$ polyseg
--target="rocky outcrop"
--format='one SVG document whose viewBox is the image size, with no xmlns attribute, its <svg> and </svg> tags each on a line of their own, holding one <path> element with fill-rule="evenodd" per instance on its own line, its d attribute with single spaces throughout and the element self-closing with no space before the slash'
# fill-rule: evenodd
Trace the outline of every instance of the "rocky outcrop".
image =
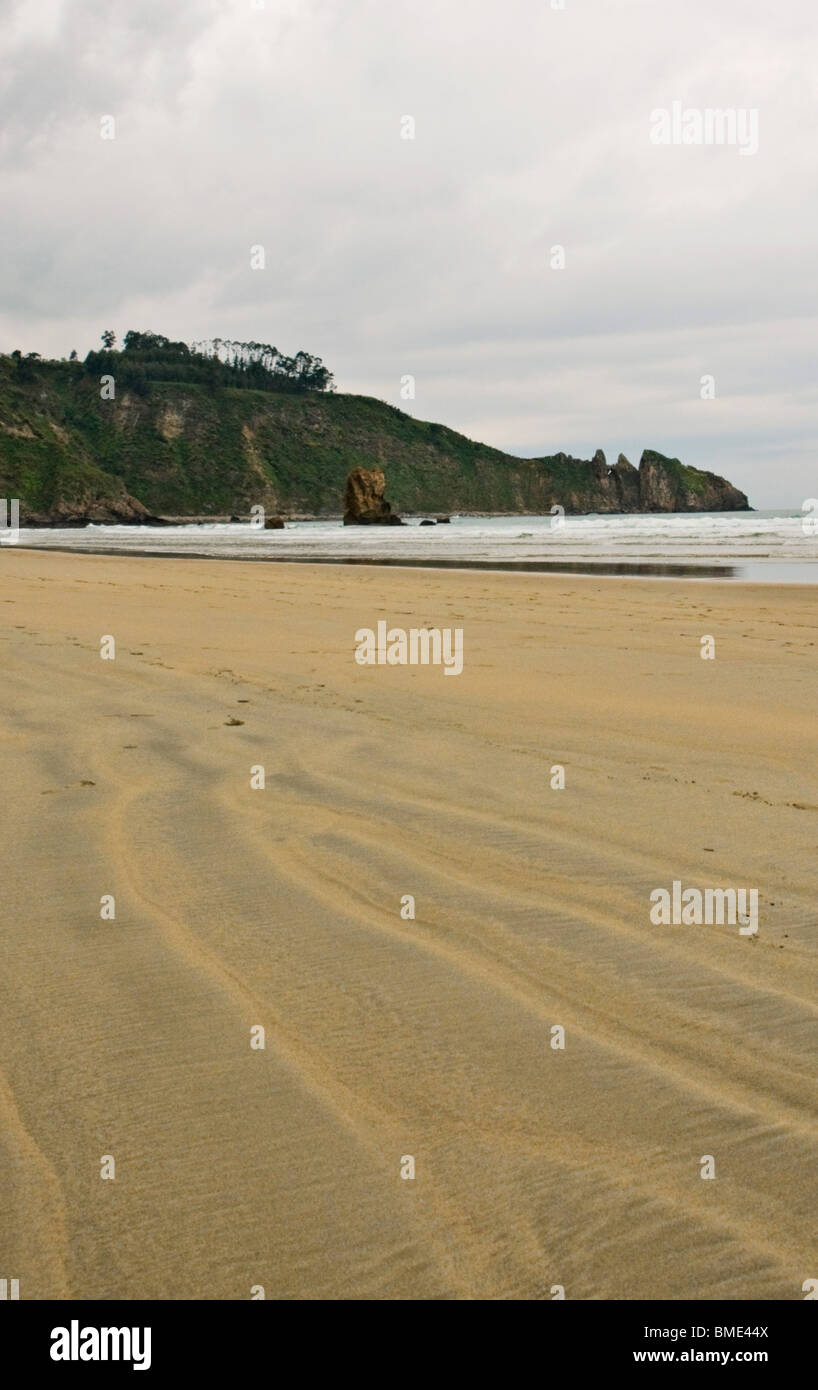
<svg viewBox="0 0 818 1390">
<path fill-rule="evenodd" d="M 562 453 L 548 460 L 550 476 L 544 486 L 541 509 L 544 515 L 556 502 L 564 507 L 566 514 L 628 514 L 670 512 L 749 510 L 746 496 L 723 478 L 687 465 L 652 450 L 644 450 L 637 470 L 621 452 L 615 465 L 609 466 L 603 451 L 598 449 L 591 460 L 575 459 Z M 344 524 L 401 524 L 384 497 L 385 477 L 381 469 L 367 470 L 358 467 L 347 477 Z M 426 519 L 420 525 L 435 524 Z"/>
<path fill-rule="evenodd" d="M 631 512 L 640 510 L 639 475 L 638 471 L 623 454 L 619 455 L 616 464 L 609 468 L 604 452 L 600 448 L 591 462 L 594 480 L 593 485 L 604 503 L 598 510 L 617 512 Z"/>
<path fill-rule="evenodd" d="M 639 471 L 621 452 L 611 471 L 615 484 L 620 511 L 628 513 L 638 511 L 640 507 L 640 494 Z"/>
<path fill-rule="evenodd" d="M 401 519 L 392 512 L 391 505 L 385 498 L 385 477 L 382 469 L 372 469 L 356 468 L 349 473 L 346 482 L 343 519 L 344 525 L 403 525 Z"/>
<path fill-rule="evenodd" d="M 25 507 L 21 508 L 21 526 L 32 528 L 42 527 L 79 528 L 90 524 L 127 525 L 166 525 L 170 523 L 163 518 L 153 515 L 135 498 L 124 492 L 117 497 L 99 497 L 77 501 L 60 500 L 46 513 L 29 512 Z"/>
<path fill-rule="evenodd" d="M 720 476 L 682 464 L 678 459 L 666 457 L 653 450 L 644 450 L 639 465 L 639 487 L 640 511 L 645 512 L 740 511 L 749 510 L 747 496 Z"/>
<path fill-rule="evenodd" d="M 597 513 L 601 514 L 749 510 L 747 496 L 724 479 L 648 449 L 643 452 L 638 471 L 622 453 L 613 467 L 608 466 L 604 452 L 600 448 L 590 461 L 559 454 L 543 462 L 548 464 L 553 480 L 545 491 L 543 514 L 556 502 L 564 507 L 566 514 Z"/>
<path fill-rule="evenodd" d="M 548 511 L 555 502 L 564 507 L 567 514 L 594 512 L 606 514 L 641 511 L 639 472 L 621 453 L 615 465 L 609 466 L 604 452 L 599 448 L 591 460 L 581 460 L 562 453 L 543 461 L 556 476 L 546 499 L 548 505 L 543 507 L 543 512 Z"/>
</svg>

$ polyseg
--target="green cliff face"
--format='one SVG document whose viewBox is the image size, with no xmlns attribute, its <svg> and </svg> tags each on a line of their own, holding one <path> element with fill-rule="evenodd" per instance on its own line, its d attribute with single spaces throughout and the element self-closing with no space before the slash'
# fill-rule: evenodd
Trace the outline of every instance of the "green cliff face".
<svg viewBox="0 0 818 1390">
<path fill-rule="evenodd" d="M 0 356 L 0 496 L 20 498 L 22 519 L 139 519 L 141 503 L 148 513 L 171 516 L 246 514 L 254 503 L 284 514 L 340 515 L 347 475 L 353 467 L 380 468 L 386 473 L 389 498 L 397 512 L 449 513 L 453 512 L 544 513 L 557 503 L 568 513 L 747 509 L 747 498 L 724 480 L 653 453 L 645 454 L 639 473 L 623 458 L 610 468 L 600 452 L 590 461 L 561 455 L 523 460 L 474 442 L 441 425 L 419 421 L 374 398 L 317 392 L 289 394 L 224 386 L 155 381 L 139 390 L 117 386 L 114 400 L 101 400 L 99 381 L 78 363 L 40 362 L 25 365 Z"/>
</svg>

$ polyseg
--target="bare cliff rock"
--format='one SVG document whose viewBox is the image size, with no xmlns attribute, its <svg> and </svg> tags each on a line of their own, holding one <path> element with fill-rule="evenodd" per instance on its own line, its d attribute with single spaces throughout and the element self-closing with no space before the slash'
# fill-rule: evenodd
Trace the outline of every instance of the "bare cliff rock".
<svg viewBox="0 0 818 1390">
<path fill-rule="evenodd" d="M 644 450 L 640 461 L 639 476 L 640 511 L 645 512 L 736 511 L 749 509 L 747 496 L 720 476 L 682 464 L 678 459 L 668 458 L 652 450 Z"/>
</svg>

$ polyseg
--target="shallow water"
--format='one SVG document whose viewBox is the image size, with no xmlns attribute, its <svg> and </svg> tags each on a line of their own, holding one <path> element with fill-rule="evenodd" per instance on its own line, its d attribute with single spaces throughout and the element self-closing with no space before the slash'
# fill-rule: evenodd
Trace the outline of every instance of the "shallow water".
<svg viewBox="0 0 818 1390">
<path fill-rule="evenodd" d="M 341 521 L 288 522 L 284 530 L 266 532 L 251 524 L 212 523 L 162 527 L 91 526 L 80 529 L 20 530 L 19 545 L 85 551 L 257 559 L 494 568 L 577 573 L 634 574 L 648 576 L 712 578 L 779 583 L 818 583 L 818 535 L 807 533 L 801 511 L 768 511 L 764 512 L 560 517 L 453 517 L 450 524 L 421 528 L 419 518 L 411 518 L 403 528 L 344 527 Z"/>
</svg>

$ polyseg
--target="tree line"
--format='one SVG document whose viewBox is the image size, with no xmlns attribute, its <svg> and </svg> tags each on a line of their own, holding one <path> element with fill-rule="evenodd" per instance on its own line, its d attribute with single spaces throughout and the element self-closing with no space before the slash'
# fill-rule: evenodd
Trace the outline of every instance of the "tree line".
<svg viewBox="0 0 818 1390">
<path fill-rule="evenodd" d="M 206 385 L 289 392 L 324 392 L 334 390 L 333 376 L 320 359 L 301 350 L 290 358 L 271 344 L 216 338 L 188 344 L 171 340 L 160 334 L 130 330 L 124 336 L 121 349 L 117 349 L 115 332 L 106 329 L 101 336 L 102 348 L 90 351 L 81 365 L 91 375 L 110 373 L 122 384 L 143 395 L 147 393 L 151 381 L 175 381 Z M 38 353 L 30 353 L 25 357 L 17 350 L 11 354 L 21 379 L 30 380 L 41 359 Z M 81 366 L 74 350 L 68 361 Z"/>
</svg>

